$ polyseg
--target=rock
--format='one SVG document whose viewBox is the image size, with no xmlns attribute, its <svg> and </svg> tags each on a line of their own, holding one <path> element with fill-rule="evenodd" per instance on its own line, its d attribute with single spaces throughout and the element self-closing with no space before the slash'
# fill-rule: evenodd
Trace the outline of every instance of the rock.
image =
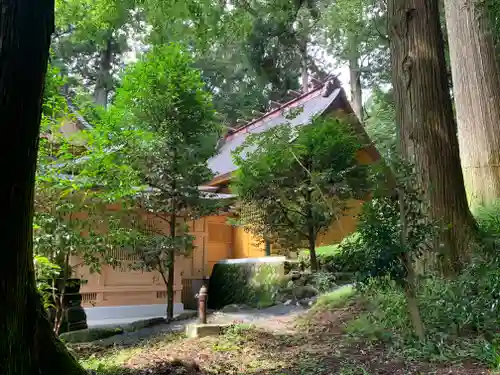
<svg viewBox="0 0 500 375">
<path fill-rule="evenodd" d="M 305 285 L 304 286 L 298 287 L 293 290 L 294 297 L 298 300 L 300 300 L 317 296 L 320 292 L 315 288 L 311 286 Z"/>
<path fill-rule="evenodd" d="M 232 324 L 190 324 L 186 326 L 186 333 L 187 337 L 192 338 L 199 338 L 209 336 L 213 336 L 221 334 L 223 330 Z"/>
<path fill-rule="evenodd" d="M 317 298 L 318 297 L 314 297 L 310 298 L 305 298 L 298 301 L 297 300 L 297 305 L 303 307 L 310 307 L 316 302 Z"/>
<path fill-rule="evenodd" d="M 62 333 L 59 338 L 66 343 L 83 343 L 90 342 L 106 338 L 117 335 L 123 333 L 123 329 L 116 327 L 112 327 L 108 328 L 93 328 L 74 331 Z"/>
<path fill-rule="evenodd" d="M 310 298 L 308 303 L 309 307 L 310 307 L 316 303 L 318 297 L 316 296 L 311 298 Z"/>
<path fill-rule="evenodd" d="M 128 332 L 132 332 L 137 331 L 141 329 L 167 323 L 166 319 L 161 317 L 157 317 L 159 318 L 154 318 L 136 321 L 129 324 L 124 327 L 124 330 Z"/>
<path fill-rule="evenodd" d="M 292 304 L 293 300 L 290 299 L 284 302 L 284 305 L 288 305 Z"/>
<path fill-rule="evenodd" d="M 225 313 L 234 313 L 239 312 L 243 310 L 252 310 L 252 308 L 247 305 L 241 304 L 232 304 L 224 307 L 220 310 L 220 312 Z"/>
<path fill-rule="evenodd" d="M 184 312 L 173 318 L 172 321 L 180 321 L 195 318 L 198 316 L 198 312 L 196 311 L 184 311 Z"/>
</svg>

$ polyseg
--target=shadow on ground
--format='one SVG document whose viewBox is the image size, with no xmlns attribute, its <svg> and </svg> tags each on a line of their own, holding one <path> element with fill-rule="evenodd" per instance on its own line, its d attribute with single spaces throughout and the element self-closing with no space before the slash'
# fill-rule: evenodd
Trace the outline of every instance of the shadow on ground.
<svg viewBox="0 0 500 375">
<path fill-rule="evenodd" d="M 289 322 L 290 327 L 294 327 L 294 332 L 278 330 L 271 331 L 247 325 L 237 324 L 228 328 L 223 335 L 198 339 L 188 339 L 179 334 L 175 336 L 163 334 L 153 339 L 139 343 L 132 347 L 92 348 L 80 348 L 74 351 L 81 359 L 90 358 L 99 375 L 240 375 L 333 375 L 408 375 L 435 374 L 476 375 L 488 373 L 482 366 L 472 366 L 465 368 L 458 366 L 441 366 L 404 360 L 395 353 L 391 353 L 383 344 L 354 340 L 346 335 L 342 328 L 357 313 L 356 306 L 350 306 L 316 316 L 317 319 L 312 326 L 305 327 Z"/>
<path fill-rule="evenodd" d="M 156 364 L 150 367 L 141 369 L 133 369 L 121 366 L 114 366 L 104 367 L 101 369 L 94 371 L 93 374 L 100 375 L 203 375 L 205 374 L 195 362 L 190 363 L 185 361 L 170 361 Z"/>
</svg>

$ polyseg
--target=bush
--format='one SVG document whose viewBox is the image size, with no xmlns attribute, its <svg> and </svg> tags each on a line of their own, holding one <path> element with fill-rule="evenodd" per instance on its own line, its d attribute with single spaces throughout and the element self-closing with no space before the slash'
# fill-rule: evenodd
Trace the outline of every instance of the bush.
<svg viewBox="0 0 500 375">
<path fill-rule="evenodd" d="M 482 254 L 456 279 L 451 281 L 434 276 L 421 280 L 417 293 L 422 320 L 426 329 L 426 342 L 418 342 L 415 338 L 408 315 L 408 309 L 405 297 L 400 287 L 387 279 L 373 279 L 362 289 L 364 296 L 370 305 L 368 310 L 346 328 L 349 333 L 371 339 L 384 339 L 391 338 L 390 342 L 399 350 L 403 350 L 406 354 L 427 360 L 463 361 L 473 359 L 494 367 L 500 364 L 500 336 L 498 335 L 500 326 L 500 259 L 491 254 Z"/>
<path fill-rule="evenodd" d="M 342 284 L 350 282 L 354 280 L 354 274 L 357 270 L 357 266 L 352 268 L 352 264 L 357 265 L 358 261 L 352 258 L 355 254 L 353 244 L 359 243 L 360 239 L 359 233 L 355 232 L 344 238 L 341 243 L 337 244 L 319 247 L 316 250 L 321 275 L 318 275 L 319 280 L 316 280 L 321 284 L 325 279 L 325 275 L 330 281 L 330 283 Z M 298 261 L 301 269 L 310 269 L 310 257 L 308 249 L 299 253 Z M 359 257 L 363 256 L 358 245 L 356 249 L 360 250 Z M 344 251 L 349 248 L 348 252 Z"/>
<path fill-rule="evenodd" d="M 248 261 L 246 262 L 222 263 L 215 264 L 210 278 L 208 296 L 208 307 L 212 309 L 219 309 L 227 305 L 234 304 L 243 304 L 260 308 L 274 305 L 284 276 L 284 267 L 285 259 L 277 260 L 269 257 L 269 263 Z"/>
<path fill-rule="evenodd" d="M 483 236 L 497 240 L 500 240 L 500 199 L 495 202 L 491 204 L 477 207 L 474 211 L 474 216 L 475 216 L 480 230 Z"/>
</svg>

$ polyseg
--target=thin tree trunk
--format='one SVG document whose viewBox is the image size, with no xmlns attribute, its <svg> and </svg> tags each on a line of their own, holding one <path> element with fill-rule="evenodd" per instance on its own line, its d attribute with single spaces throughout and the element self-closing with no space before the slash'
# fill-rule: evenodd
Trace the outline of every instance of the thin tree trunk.
<svg viewBox="0 0 500 375">
<path fill-rule="evenodd" d="M 174 273 L 175 269 L 174 265 L 175 261 L 175 254 L 174 249 L 171 248 L 168 252 L 168 271 L 167 294 L 167 321 L 172 320 L 174 315 Z M 177 215 L 176 214 L 176 205 L 174 202 L 172 205 L 172 210 L 170 220 L 170 236 L 173 242 L 175 240 L 176 234 Z M 175 199 L 172 200 L 175 202 Z"/>
<path fill-rule="evenodd" d="M 416 278 L 414 266 L 411 255 L 406 250 L 408 250 L 407 242 L 408 226 L 406 218 L 405 194 L 402 188 L 397 189 L 400 213 L 401 230 L 400 237 L 400 245 L 403 252 L 400 257 L 401 260 L 406 270 L 406 278 L 404 281 L 404 290 L 410 317 L 416 336 L 422 341 L 425 339 L 425 329 L 421 317 L 416 294 Z"/>
<path fill-rule="evenodd" d="M 67 308 L 65 305 L 66 286 L 69 276 L 69 251 L 65 255 L 63 270 L 62 287 L 61 285 L 55 290 L 59 289 L 59 296 L 55 295 L 56 307 L 54 325 L 53 329 L 56 336 L 59 336 L 63 319 Z"/>
<path fill-rule="evenodd" d="M 309 60 L 307 52 L 307 40 L 304 36 L 304 40 L 301 43 L 300 49 L 301 53 L 301 71 L 302 69 L 301 76 L 301 88 L 303 93 L 304 93 L 308 92 L 309 84 L 308 62 Z"/>
<path fill-rule="evenodd" d="M 476 229 L 474 220 L 468 208 L 460 162 L 458 143 L 446 73 L 443 39 L 439 21 L 439 0 L 389 0 L 388 11 L 390 26 L 390 43 L 396 115 L 401 149 L 404 157 L 415 163 L 417 173 L 429 201 L 429 214 L 432 219 L 439 220 L 444 229 L 434 250 L 441 253 L 439 265 L 443 274 L 450 275 L 456 274 L 470 254 L 471 248 L 475 241 Z"/>
<path fill-rule="evenodd" d="M 445 9 L 453 84 L 461 160 L 465 183 L 470 205 L 474 206 L 478 204 L 490 203 L 500 197 L 500 73 L 496 58 L 494 40 L 489 28 L 489 21 L 485 12 L 484 1 L 472 0 L 445 0 Z"/>
<path fill-rule="evenodd" d="M 308 246 L 309 248 L 310 258 L 311 272 L 316 273 L 319 269 L 316 251 L 315 237 L 314 235 L 311 237 L 309 237 L 309 242 Z"/>
<path fill-rule="evenodd" d="M 0 375 L 64 374 L 85 374 L 83 370 L 55 337 L 36 290 L 32 248 L 32 229 L 34 182 L 38 145 L 43 87 L 49 52 L 50 38 L 54 28 L 54 0 L 0 0 L 0 89 L 0 116 L 4 140 L 0 148 L 4 179 L 1 185 L 2 215 L 1 236 L 3 256 L 0 268 L 0 295 L 2 299 L 0 311 Z"/>
<path fill-rule="evenodd" d="M 316 246 L 317 232 L 315 227 L 314 222 L 312 207 L 312 202 L 313 198 L 312 193 L 313 184 L 311 171 L 312 167 L 312 162 L 310 156 L 303 164 L 297 159 L 304 168 L 308 182 L 308 188 L 304 197 L 307 203 L 306 210 L 307 234 L 308 245 L 310 257 L 310 262 L 311 272 L 316 273 L 319 269 L 316 251 Z M 311 154 L 312 150 L 309 150 L 309 154 Z"/>
<path fill-rule="evenodd" d="M 112 52 L 112 40 L 110 36 L 106 42 L 106 46 L 100 53 L 99 66 L 99 70 L 95 87 L 94 94 L 94 100 L 96 104 L 105 108 L 107 107 L 108 101 L 108 95 L 110 90 L 111 74 Z"/>
</svg>

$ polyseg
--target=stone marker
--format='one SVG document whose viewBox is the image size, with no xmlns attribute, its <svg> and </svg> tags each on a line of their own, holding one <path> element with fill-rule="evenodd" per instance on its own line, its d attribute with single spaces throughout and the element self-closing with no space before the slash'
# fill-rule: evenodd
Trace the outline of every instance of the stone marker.
<svg viewBox="0 0 500 375">
<path fill-rule="evenodd" d="M 192 338 L 199 338 L 208 336 L 212 336 L 221 334 L 224 328 L 228 327 L 232 324 L 203 324 L 193 323 L 195 324 L 190 324 L 186 326 L 186 333 L 187 337 Z"/>
</svg>

